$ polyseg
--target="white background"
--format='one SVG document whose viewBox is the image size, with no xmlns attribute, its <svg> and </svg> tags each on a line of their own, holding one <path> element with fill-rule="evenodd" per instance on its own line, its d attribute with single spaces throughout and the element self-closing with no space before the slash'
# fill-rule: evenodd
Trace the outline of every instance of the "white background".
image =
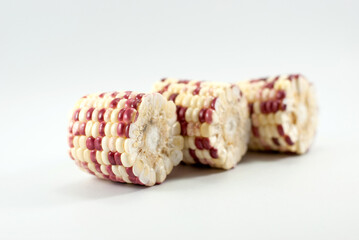
<svg viewBox="0 0 359 240">
<path fill-rule="evenodd" d="M 358 155 L 359 139 L 359 95 L 359 5 L 358 1 L 184 1 L 121 1 L 117 0 L 95 1 L 46 1 L 0 1 L 0 147 L 0 239 L 157 239 L 359 239 L 359 159 Z M 150 91 L 153 82 L 163 77 L 172 77 L 233 82 L 252 77 L 302 72 L 316 85 L 320 109 L 319 129 L 315 143 L 308 154 L 300 157 L 250 153 L 234 170 L 223 171 L 182 166 L 176 168 L 165 183 L 149 188 L 102 181 L 79 171 L 67 154 L 67 115 L 76 100 L 87 93 L 115 90 Z"/>
</svg>

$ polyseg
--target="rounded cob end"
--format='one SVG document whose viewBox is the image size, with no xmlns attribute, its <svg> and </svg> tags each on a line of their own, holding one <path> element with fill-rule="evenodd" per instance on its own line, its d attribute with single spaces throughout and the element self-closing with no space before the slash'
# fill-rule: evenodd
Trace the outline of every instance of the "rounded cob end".
<svg viewBox="0 0 359 240">
<path fill-rule="evenodd" d="M 131 156 L 134 160 L 134 171 L 137 167 L 148 169 L 149 175 L 145 178 L 143 183 L 146 185 L 152 185 L 163 182 L 168 174 L 172 171 L 173 167 L 179 164 L 182 159 L 183 137 L 171 131 L 176 123 L 176 108 L 173 102 L 167 100 L 160 94 L 155 93 L 151 94 L 145 95 L 142 100 L 137 121 L 131 125 L 130 132 L 131 145 L 129 148 L 129 152 L 131 152 Z"/>
<path fill-rule="evenodd" d="M 218 122 L 213 124 L 213 127 L 218 129 L 213 136 L 217 138 L 216 144 L 216 148 L 218 151 L 219 160 L 216 167 L 227 169 L 233 168 L 241 159 L 247 150 L 247 146 L 249 137 L 249 128 L 250 124 L 248 116 L 246 99 L 241 96 L 241 92 L 237 86 L 233 86 L 225 90 L 223 94 L 218 97 L 215 104 L 215 110 L 218 116 Z"/>
</svg>

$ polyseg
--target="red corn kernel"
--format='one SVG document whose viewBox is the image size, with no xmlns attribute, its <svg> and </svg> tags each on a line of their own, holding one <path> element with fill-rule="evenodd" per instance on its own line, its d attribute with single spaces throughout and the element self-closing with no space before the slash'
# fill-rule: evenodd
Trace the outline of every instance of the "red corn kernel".
<svg viewBox="0 0 359 240">
<path fill-rule="evenodd" d="M 77 109 L 74 113 L 73 115 L 73 119 L 74 121 L 78 121 L 79 119 L 79 114 L 81 109 Z"/>
<path fill-rule="evenodd" d="M 287 144 L 290 145 L 294 145 L 294 143 L 288 135 L 287 135 L 284 137 Z"/>
<path fill-rule="evenodd" d="M 187 129 L 188 123 L 184 121 L 182 121 L 181 123 L 180 121 L 181 129 L 181 135 L 186 136 L 187 134 Z"/>
<path fill-rule="evenodd" d="M 96 154 L 96 150 L 91 150 L 90 154 L 90 158 L 93 163 L 97 163 Z"/>
<path fill-rule="evenodd" d="M 106 93 L 105 92 L 98 95 L 100 96 L 98 97 L 103 98 Z"/>
<path fill-rule="evenodd" d="M 117 106 L 119 102 L 121 99 L 119 98 L 114 98 L 111 102 L 110 101 L 109 108 L 117 108 Z"/>
<path fill-rule="evenodd" d="M 121 158 L 121 153 L 117 152 L 115 152 L 114 157 L 114 158 L 116 165 L 122 165 Z"/>
<path fill-rule="evenodd" d="M 161 93 L 161 94 L 167 91 L 170 85 L 171 84 L 167 84 L 167 85 L 163 87 L 163 89 L 158 92 Z"/>
<path fill-rule="evenodd" d="M 127 108 L 123 114 L 123 122 L 129 124 L 127 123 L 131 123 L 134 119 L 135 115 L 134 117 L 134 113 L 137 111 L 133 108 L 128 108 L 128 110 Z"/>
<path fill-rule="evenodd" d="M 116 165 L 115 159 L 114 156 L 114 152 L 109 151 L 108 154 L 108 159 L 111 165 Z"/>
<path fill-rule="evenodd" d="M 87 138 L 86 141 L 86 147 L 90 150 L 94 150 L 95 148 L 95 142 L 94 144 L 95 139 L 91 136 Z"/>
<path fill-rule="evenodd" d="M 260 105 L 260 109 L 263 114 L 266 114 L 267 113 L 266 108 L 266 102 L 261 102 Z"/>
<path fill-rule="evenodd" d="M 103 108 L 98 112 L 98 119 L 100 122 L 104 120 L 104 114 L 106 110 L 107 109 Z"/>
<path fill-rule="evenodd" d="M 119 122 L 122 122 L 123 120 L 123 115 L 126 109 L 124 108 L 120 110 L 118 114 L 118 118 Z"/>
<path fill-rule="evenodd" d="M 205 121 L 205 115 L 206 109 L 201 109 L 199 113 L 199 121 L 202 123 L 206 122 Z"/>
<path fill-rule="evenodd" d="M 198 95 L 201 89 L 201 87 L 197 87 L 192 93 L 194 95 Z"/>
<path fill-rule="evenodd" d="M 277 125 L 277 130 L 280 136 L 284 136 L 285 135 L 284 130 L 282 125 Z"/>
<path fill-rule="evenodd" d="M 188 84 L 189 82 L 189 80 L 179 80 L 178 83 L 183 84 Z"/>
<path fill-rule="evenodd" d="M 114 179 L 116 179 L 116 175 L 114 174 L 112 170 L 112 166 L 111 165 L 107 165 L 109 166 L 106 166 L 106 169 L 109 174 L 111 180 Z"/>
<path fill-rule="evenodd" d="M 112 93 L 111 96 L 112 97 L 116 97 L 118 93 L 118 91 L 117 93 L 116 91 Z"/>
<path fill-rule="evenodd" d="M 191 149 L 189 149 L 190 156 L 193 158 L 195 162 L 199 163 L 199 159 L 196 155 L 195 150 Z"/>
<path fill-rule="evenodd" d="M 218 154 L 218 150 L 214 148 L 211 148 L 210 150 L 210 154 L 212 158 L 217 159 L 219 157 Z"/>
<path fill-rule="evenodd" d="M 120 137 L 125 137 L 126 124 L 124 123 L 119 123 L 118 125 L 117 132 Z"/>
<path fill-rule="evenodd" d="M 143 93 L 139 93 L 141 94 L 137 94 L 135 98 L 135 99 L 140 100 L 142 99 L 145 94 Z"/>
<path fill-rule="evenodd" d="M 94 108 L 90 108 L 90 110 L 89 108 L 86 114 L 86 118 L 87 120 L 91 120 L 92 118 L 92 114 L 94 110 Z"/>
<path fill-rule="evenodd" d="M 96 150 L 101 151 L 103 150 L 101 145 L 102 141 L 102 138 L 101 137 L 97 137 L 94 141 L 94 146 Z"/>
<path fill-rule="evenodd" d="M 276 98 L 280 100 L 285 98 L 286 94 L 285 91 L 281 90 L 278 90 L 276 93 Z"/>
<path fill-rule="evenodd" d="M 202 145 L 204 149 L 210 150 L 211 148 L 211 146 L 209 138 L 202 138 Z"/>
<path fill-rule="evenodd" d="M 105 131 L 106 123 L 105 122 L 101 122 L 99 126 L 99 135 L 103 137 L 104 135 L 105 137 Z"/>
<path fill-rule="evenodd" d="M 133 108 L 137 109 L 138 103 L 139 103 L 138 100 L 134 99 L 128 99 L 125 103 L 125 108 Z"/>
<path fill-rule="evenodd" d="M 275 145 L 280 146 L 280 144 L 278 138 L 274 138 L 273 136 L 272 140 Z"/>
<path fill-rule="evenodd" d="M 83 123 L 80 123 L 79 128 L 79 134 L 82 135 L 86 135 L 85 131 L 86 127 L 86 123 L 85 122 L 81 122 Z"/>
<path fill-rule="evenodd" d="M 292 81 L 293 80 L 297 80 L 299 78 L 299 74 L 292 74 L 288 76 L 288 79 Z"/>
<path fill-rule="evenodd" d="M 210 106 L 214 111 L 215 109 L 215 107 L 217 99 L 218 98 L 214 98 L 211 103 Z"/>
<path fill-rule="evenodd" d="M 132 91 L 126 91 L 124 96 L 123 97 L 123 98 L 128 99 L 132 93 Z"/>
<path fill-rule="evenodd" d="M 68 139 L 68 143 L 70 148 L 73 148 L 74 146 L 73 142 L 74 136 L 69 136 Z"/>
<path fill-rule="evenodd" d="M 210 124 L 211 122 L 212 124 L 213 118 L 212 118 L 214 110 L 210 109 L 207 109 L 205 113 L 205 121 Z"/>
<path fill-rule="evenodd" d="M 252 129 L 251 129 L 254 136 L 256 137 L 260 137 L 259 133 L 259 129 L 257 127 L 253 126 L 252 125 Z"/>
<path fill-rule="evenodd" d="M 254 111 L 253 103 L 251 103 L 247 106 L 249 106 L 249 111 L 251 115 L 252 113 L 253 115 Z"/>
<path fill-rule="evenodd" d="M 178 95 L 179 94 L 171 94 L 168 100 L 175 102 L 175 100 Z"/>
<path fill-rule="evenodd" d="M 102 173 L 101 169 L 101 165 L 97 163 L 95 163 L 95 170 L 96 168 L 97 172 Z M 104 177 L 107 175 L 103 175 Z"/>
<path fill-rule="evenodd" d="M 274 86 L 274 82 L 270 82 L 266 84 L 262 87 L 264 88 L 267 88 L 272 89 Z"/>
<path fill-rule="evenodd" d="M 200 150 L 203 150 L 203 147 L 202 142 L 200 138 L 196 137 L 195 139 L 195 143 L 196 147 Z"/>
<path fill-rule="evenodd" d="M 125 168 L 126 170 L 126 172 L 128 175 L 129 180 L 133 183 L 138 183 L 137 177 L 133 174 L 133 168 L 131 167 Z"/>
<path fill-rule="evenodd" d="M 279 107 L 279 102 L 277 100 L 273 100 L 275 101 L 272 101 L 272 104 L 271 109 L 273 113 L 277 112 Z"/>
<path fill-rule="evenodd" d="M 128 124 L 125 129 L 125 134 L 126 138 L 130 138 L 129 134 L 130 128 L 130 124 Z"/>
<path fill-rule="evenodd" d="M 267 101 L 265 105 L 266 112 L 269 113 L 273 112 L 272 109 L 272 101 Z"/>
<path fill-rule="evenodd" d="M 184 107 L 180 107 L 179 111 L 178 112 L 178 121 L 185 121 L 185 115 L 187 110 L 188 109 Z"/>
</svg>

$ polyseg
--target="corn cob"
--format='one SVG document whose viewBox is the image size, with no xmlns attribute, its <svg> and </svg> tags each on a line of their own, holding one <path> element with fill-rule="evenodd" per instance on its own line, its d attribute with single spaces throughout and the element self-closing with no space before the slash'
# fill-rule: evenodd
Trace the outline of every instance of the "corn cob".
<svg viewBox="0 0 359 240">
<path fill-rule="evenodd" d="M 174 101 L 177 107 L 177 121 L 175 131 L 184 137 L 183 161 L 188 164 L 201 164 L 224 169 L 229 169 L 235 166 L 241 159 L 247 150 L 247 146 L 249 138 L 250 121 L 249 121 L 247 101 L 243 96 L 238 86 L 222 83 L 216 83 L 171 79 L 167 78 L 155 83 L 153 91 L 161 93 L 166 99 Z"/>
<path fill-rule="evenodd" d="M 183 137 L 173 130 L 176 123 L 176 107 L 174 103 L 165 99 L 162 95 L 156 93 L 148 94 L 139 94 L 132 92 L 115 92 L 111 93 L 93 94 L 81 98 L 76 104 L 71 117 L 69 131 L 70 156 L 80 168 L 98 177 L 114 181 L 138 184 L 149 186 L 163 182 L 167 176 L 182 159 Z"/>
<path fill-rule="evenodd" d="M 307 152 L 314 138 L 317 124 L 317 107 L 313 85 L 307 81 L 303 75 L 296 74 L 290 75 L 282 75 L 274 77 L 264 78 L 241 82 L 238 84 L 248 101 L 252 126 L 251 129 L 251 135 L 249 149 L 254 150 L 289 152 L 300 154 Z"/>
</svg>

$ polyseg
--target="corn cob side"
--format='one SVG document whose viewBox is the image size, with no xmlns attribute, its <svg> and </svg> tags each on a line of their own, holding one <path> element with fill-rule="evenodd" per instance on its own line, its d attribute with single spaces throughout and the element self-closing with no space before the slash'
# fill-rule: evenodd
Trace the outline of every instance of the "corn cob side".
<svg viewBox="0 0 359 240">
<path fill-rule="evenodd" d="M 174 103 L 165 99 L 162 95 L 156 93 L 148 94 L 139 94 L 132 92 L 115 92 L 111 93 L 94 94 L 83 97 L 76 104 L 72 113 L 69 130 L 70 156 L 80 168 L 98 177 L 114 181 L 138 184 L 149 186 L 163 182 L 174 166 L 178 165 L 182 159 L 183 137 L 179 135 L 179 132 L 173 131 L 173 127 L 176 123 L 176 107 Z"/>
<path fill-rule="evenodd" d="M 250 121 L 249 121 L 247 101 L 243 96 L 238 86 L 222 83 L 216 83 L 171 79 L 163 79 L 154 85 L 154 91 L 160 93 L 169 100 L 175 102 L 177 109 L 177 114 L 176 133 L 180 133 L 184 138 L 184 162 L 190 164 L 203 164 L 218 168 L 229 169 L 235 166 L 241 159 L 247 150 L 247 146 L 249 138 Z"/>
<path fill-rule="evenodd" d="M 303 75 L 296 74 L 290 75 L 282 75 L 274 77 L 264 78 L 241 82 L 238 84 L 248 101 L 252 126 L 249 149 L 254 150 L 289 152 L 300 154 L 305 153 L 309 148 L 314 138 L 317 124 L 317 105 L 315 97 L 314 88 Z"/>
</svg>

